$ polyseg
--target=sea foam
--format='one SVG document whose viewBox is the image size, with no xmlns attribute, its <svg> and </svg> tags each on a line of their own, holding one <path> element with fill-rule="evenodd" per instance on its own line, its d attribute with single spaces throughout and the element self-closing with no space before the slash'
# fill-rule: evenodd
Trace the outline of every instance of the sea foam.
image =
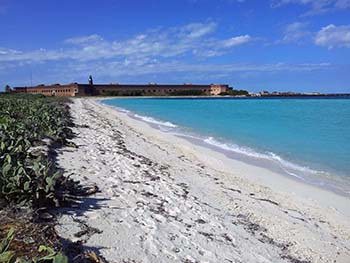
<svg viewBox="0 0 350 263">
<path fill-rule="evenodd" d="M 190 140 L 220 152 L 231 158 L 243 161 L 253 165 L 259 166 L 320 186 L 334 189 L 338 192 L 350 192 L 350 182 L 349 165 L 350 147 L 346 147 L 350 139 L 350 129 L 346 117 L 350 111 L 349 100 L 233 100 L 229 99 L 203 100 L 177 99 L 163 99 L 117 99 L 103 102 L 118 108 L 131 117 L 147 123 L 156 128 Z M 331 118 L 324 118 L 326 111 Z M 320 114 L 321 109 L 325 114 Z"/>
</svg>

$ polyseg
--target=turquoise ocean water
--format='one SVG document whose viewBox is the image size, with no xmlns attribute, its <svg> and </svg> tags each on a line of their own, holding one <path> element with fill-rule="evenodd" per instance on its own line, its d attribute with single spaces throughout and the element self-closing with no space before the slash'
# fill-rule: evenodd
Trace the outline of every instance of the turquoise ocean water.
<svg viewBox="0 0 350 263">
<path fill-rule="evenodd" d="M 229 157 L 241 160 L 255 165 L 262 166 L 303 181 L 324 187 L 345 195 L 350 195 L 350 99 L 341 98 L 327 99 L 300 98 L 286 99 L 259 99 L 205 98 L 201 99 L 181 98 L 128 98 L 104 100 L 103 102 L 125 112 L 132 117 L 147 122 L 154 127 L 177 135 L 224 153 Z"/>
</svg>

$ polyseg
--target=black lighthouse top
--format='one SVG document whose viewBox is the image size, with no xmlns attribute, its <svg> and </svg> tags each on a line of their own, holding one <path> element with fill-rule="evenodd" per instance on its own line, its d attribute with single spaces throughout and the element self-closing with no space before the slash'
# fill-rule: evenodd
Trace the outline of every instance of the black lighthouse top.
<svg viewBox="0 0 350 263">
<path fill-rule="evenodd" d="M 93 85 L 93 80 L 91 74 L 89 77 L 89 85 Z"/>
</svg>

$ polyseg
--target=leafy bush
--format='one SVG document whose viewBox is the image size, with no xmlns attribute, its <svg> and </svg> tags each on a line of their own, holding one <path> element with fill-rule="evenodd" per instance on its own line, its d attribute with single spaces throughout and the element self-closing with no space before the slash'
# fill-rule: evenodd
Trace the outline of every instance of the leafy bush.
<svg viewBox="0 0 350 263">
<path fill-rule="evenodd" d="M 225 96 L 223 95 L 238 96 L 248 96 L 249 94 L 249 92 L 245 90 L 238 90 L 230 88 L 231 89 L 229 89 L 225 92 L 221 92 L 219 95 Z"/>
<path fill-rule="evenodd" d="M 68 258 L 64 255 L 62 253 L 56 252 L 51 248 L 46 246 L 42 245 L 39 247 L 38 252 L 47 254 L 43 256 L 38 258 L 34 258 L 29 260 L 22 258 L 16 258 L 16 252 L 12 251 L 9 249 L 15 233 L 14 228 L 11 228 L 4 239 L 1 241 L 0 246 L 0 263 L 42 263 L 46 262 L 61 263 L 68 263 Z"/>
<path fill-rule="evenodd" d="M 32 205 L 39 206 L 49 203 L 57 202 L 57 197 L 55 190 L 62 180 L 61 174 L 57 172 L 55 165 L 50 161 L 47 150 L 46 155 L 41 153 L 39 154 L 35 153 L 34 149 L 48 149 L 52 147 L 52 143 L 65 143 L 67 138 L 71 135 L 69 113 L 68 107 L 62 99 L 48 98 L 40 96 L 39 95 L 1 95 L 0 100 L 0 198 L 9 202 L 20 203 L 24 203 L 31 202 Z M 46 145 L 42 142 L 46 139 Z"/>
<path fill-rule="evenodd" d="M 11 242 L 14 236 L 14 230 L 15 229 L 11 228 L 4 239 L 1 241 L 0 246 L 0 262 L 3 263 L 11 262 L 11 260 L 13 257 L 15 253 L 12 251 L 10 251 L 8 250 Z"/>
</svg>

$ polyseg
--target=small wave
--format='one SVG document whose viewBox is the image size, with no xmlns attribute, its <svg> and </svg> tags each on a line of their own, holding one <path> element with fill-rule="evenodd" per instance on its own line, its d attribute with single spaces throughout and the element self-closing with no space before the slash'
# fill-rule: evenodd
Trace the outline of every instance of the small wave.
<svg viewBox="0 0 350 263">
<path fill-rule="evenodd" d="M 273 152 L 259 152 L 256 150 L 245 146 L 241 146 L 234 143 L 225 141 L 212 137 L 207 137 L 199 134 L 188 128 L 178 126 L 168 121 L 163 121 L 152 118 L 152 117 L 140 115 L 126 109 L 110 105 L 109 106 L 134 118 L 153 125 L 157 128 L 165 132 L 169 132 L 174 135 L 194 140 L 201 144 L 203 143 L 210 147 L 214 147 L 219 151 L 223 151 L 227 153 L 229 157 L 241 159 L 240 155 L 248 158 L 246 161 L 257 165 L 269 168 L 270 167 L 275 171 L 279 171 L 302 181 L 330 189 L 335 192 L 348 196 L 350 195 L 350 191 L 344 185 L 349 185 L 349 182 L 340 177 L 337 177 L 330 173 L 323 171 L 317 170 L 288 161 Z M 239 155 L 237 157 L 229 156 L 230 153 Z"/>
<path fill-rule="evenodd" d="M 103 105 L 107 105 L 106 106 L 118 111 L 119 112 L 128 113 L 132 112 L 126 109 L 115 106 L 113 105 L 105 104 Z M 103 100 L 99 100 L 97 101 L 103 103 Z"/>
<path fill-rule="evenodd" d="M 178 126 L 172 123 L 167 121 L 163 122 L 164 121 L 157 120 L 151 117 L 139 115 L 137 114 L 133 114 L 134 117 L 142 120 L 149 123 L 156 124 L 162 126 L 171 127 L 169 128 L 174 128 L 178 127 Z"/>
<path fill-rule="evenodd" d="M 145 116 L 134 113 L 131 111 L 124 108 L 119 107 L 115 106 L 110 106 L 120 112 L 126 113 L 126 114 L 130 115 L 130 116 L 148 123 L 155 124 L 161 126 L 169 127 L 170 128 L 174 128 L 178 127 L 178 126 L 168 121 L 162 122 L 164 121 L 157 120 L 151 117 L 147 116 Z"/>
<path fill-rule="evenodd" d="M 207 137 L 209 138 L 205 138 L 204 141 L 205 142 L 211 145 L 221 148 L 221 149 L 234 152 L 250 156 L 250 157 L 259 158 L 266 158 L 266 155 L 258 153 L 247 147 L 243 147 L 233 144 L 226 143 L 220 142 L 212 137 Z"/>
<path fill-rule="evenodd" d="M 250 157 L 258 159 L 262 159 L 275 162 L 286 172 L 291 175 L 300 179 L 305 179 L 296 173 L 300 172 L 302 174 L 308 173 L 311 174 L 328 174 L 322 171 L 318 171 L 302 166 L 295 164 L 285 160 L 276 154 L 271 152 L 261 153 L 257 152 L 252 149 L 248 147 L 244 147 L 234 144 L 221 142 L 212 137 L 208 137 L 203 140 L 204 142 L 224 150 L 244 155 Z"/>
<path fill-rule="evenodd" d="M 308 174 L 313 175 L 329 175 L 328 173 L 321 171 L 314 170 L 308 167 L 298 165 L 283 159 L 283 158 L 272 152 L 260 153 L 248 147 L 244 146 L 240 146 L 232 143 L 222 142 L 218 140 L 213 137 L 203 137 L 185 132 L 184 133 L 180 130 L 163 130 L 168 132 L 171 131 L 175 135 L 183 136 L 194 139 L 202 141 L 207 144 L 216 147 L 225 151 L 231 152 L 244 155 L 256 159 L 265 160 L 275 162 L 283 170 L 291 176 L 304 180 L 306 179 L 302 175 Z M 133 117 L 148 123 L 155 124 L 160 127 L 173 128 L 177 128 L 178 126 L 168 121 L 163 121 L 157 120 L 151 117 L 137 114 L 123 108 L 115 107 L 118 111 L 124 112 L 133 116 Z"/>
<path fill-rule="evenodd" d="M 279 156 L 271 152 L 269 152 L 268 155 L 272 160 L 274 160 L 282 165 L 282 167 L 285 167 L 290 168 L 296 171 L 299 171 L 314 174 L 328 174 L 327 172 L 314 170 L 310 168 L 305 166 L 301 166 L 285 160 Z M 291 172 L 286 170 L 288 173 L 292 174 Z M 296 176 L 295 174 L 292 175 Z"/>
<path fill-rule="evenodd" d="M 118 111 L 125 113 L 130 113 L 130 111 L 122 108 L 118 108 L 117 107 Z"/>
</svg>

